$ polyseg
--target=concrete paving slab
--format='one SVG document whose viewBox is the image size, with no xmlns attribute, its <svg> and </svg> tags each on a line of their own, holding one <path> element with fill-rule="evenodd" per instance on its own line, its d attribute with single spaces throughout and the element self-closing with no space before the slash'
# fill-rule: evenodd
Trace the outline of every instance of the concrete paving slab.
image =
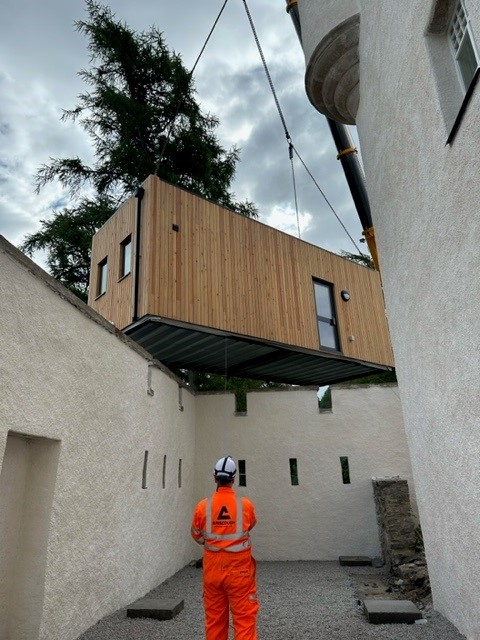
<svg viewBox="0 0 480 640">
<path fill-rule="evenodd" d="M 339 562 L 341 566 L 371 566 L 372 562 L 372 558 L 365 556 L 339 556 Z"/>
<path fill-rule="evenodd" d="M 368 599 L 364 601 L 364 611 L 369 622 L 373 624 L 400 623 L 412 624 L 417 620 L 423 617 L 420 611 L 413 602 L 406 600 L 392 600 Z"/>
<path fill-rule="evenodd" d="M 157 619 L 160 620 L 169 620 L 175 617 L 184 607 L 184 600 L 176 598 L 166 599 L 158 599 L 144 598 L 130 605 L 127 609 L 127 617 L 132 618 L 144 617 Z"/>
</svg>

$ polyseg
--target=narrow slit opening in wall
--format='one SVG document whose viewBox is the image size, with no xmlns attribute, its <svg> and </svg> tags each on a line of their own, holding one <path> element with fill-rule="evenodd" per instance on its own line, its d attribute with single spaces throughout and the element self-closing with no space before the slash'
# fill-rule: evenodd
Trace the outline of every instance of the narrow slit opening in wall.
<svg viewBox="0 0 480 640">
<path fill-rule="evenodd" d="M 290 458 L 289 461 L 290 470 L 291 486 L 295 486 L 299 484 L 298 477 L 298 470 L 297 459 L 295 458 Z"/>
<path fill-rule="evenodd" d="M 142 489 L 147 489 L 147 476 L 148 456 L 148 450 L 145 450 L 144 457 L 143 467 L 142 478 Z"/>
<path fill-rule="evenodd" d="M 237 389 L 235 392 L 235 414 L 245 415 L 247 412 L 247 394 L 246 390 L 242 389 Z"/>
<path fill-rule="evenodd" d="M 181 488 L 182 484 L 182 459 L 179 459 L 178 468 L 178 487 Z"/>
<path fill-rule="evenodd" d="M 165 454 L 163 460 L 162 479 L 162 488 L 165 489 L 166 485 L 166 467 L 167 457 Z"/>
<path fill-rule="evenodd" d="M 238 460 L 239 480 L 238 484 L 241 486 L 245 487 L 247 486 L 246 477 L 246 461 L 244 460 Z"/>
<path fill-rule="evenodd" d="M 348 457 L 346 456 L 340 456 L 340 460 L 342 475 L 343 484 L 349 484 L 351 483 L 350 479 L 349 464 Z"/>
<path fill-rule="evenodd" d="M 183 400 L 183 390 L 182 386 L 179 385 L 178 390 L 178 397 L 179 409 L 180 411 L 184 411 Z"/>
</svg>

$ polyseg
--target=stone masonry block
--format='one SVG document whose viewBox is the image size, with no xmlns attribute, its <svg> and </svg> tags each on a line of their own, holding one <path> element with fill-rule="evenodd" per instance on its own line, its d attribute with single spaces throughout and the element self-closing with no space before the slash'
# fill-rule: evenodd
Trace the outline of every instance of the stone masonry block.
<svg viewBox="0 0 480 640">
<path fill-rule="evenodd" d="M 372 562 L 371 558 L 366 556 L 339 556 L 339 561 L 340 565 L 345 566 L 371 566 Z"/>
<path fill-rule="evenodd" d="M 144 598 L 130 605 L 127 609 L 127 617 L 133 618 L 142 617 L 154 618 L 160 620 L 168 620 L 174 618 L 184 607 L 184 600 L 172 598 L 164 599 L 150 599 Z"/>
<path fill-rule="evenodd" d="M 364 611 L 369 622 L 373 624 L 398 623 L 403 623 L 412 624 L 417 620 L 423 617 L 419 609 L 410 600 L 386 600 L 368 599 L 364 601 Z"/>
</svg>

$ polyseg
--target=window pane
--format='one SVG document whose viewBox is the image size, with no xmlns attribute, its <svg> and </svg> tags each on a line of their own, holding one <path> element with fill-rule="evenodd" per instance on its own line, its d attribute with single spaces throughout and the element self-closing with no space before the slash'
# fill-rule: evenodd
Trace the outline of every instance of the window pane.
<svg viewBox="0 0 480 640">
<path fill-rule="evenodd" d="M 99 264 L 98 288 L 98 296 L 106 292 L 107 284 L 107 277 L 108 267 L 107 260 L 105 260 Z"/>
<path fill-rule="evenodd" d="M 291 481 L 291 485 L 296 486 L 299 484 L 298 478 L 297 459 L 295 458 L 291 458 L 290 460 L 289 458 L 290 471 Z"/>
<path fill-rule="evenodd" d="M 121 276 L 128 275 L 131 271 L 131 239 L 128 239 L 123 245 L 123 250 L 122 271 Z"/>
<path fill-rule="evenodd" d="M 474 50 L 468 30 L 464 36 L 461 46 L 460 46 L 457 59 L 464 84 L 465 90 L 467 90 L 472 80 L 477 68 L 477 62 Z"/>
<path fill-rule="evenodd" d="M 333 318 L 331 299 L 330 294 L 330 287 L 327 285 L 321 283 L 315 282 L 315 296 L 317 312 L 317 315 L 327 318 Z"/>
<path fill-rule="evenodd" d="M 350 479 L 349 466 L 348 457 L 344 456 L 341 456 L 340 459 L 342 475 L 342 478 L 343 484 L 350 484 Z"/>
<path fill-rule="evenodd" d="M 335 326 L 327 322 L 319 320 L 318 322 L 320 337 L 320 342 L 321 346 L 337 350 L 339 350 L 337 331 Z"/>
<path fill-rule="evenodd" d="M 246 464 L 245 460 L 238 460 L 239 480 L 239 486 L 243 486 L 243 487 L 247 486 L 246 483 Z"/>
</svg>

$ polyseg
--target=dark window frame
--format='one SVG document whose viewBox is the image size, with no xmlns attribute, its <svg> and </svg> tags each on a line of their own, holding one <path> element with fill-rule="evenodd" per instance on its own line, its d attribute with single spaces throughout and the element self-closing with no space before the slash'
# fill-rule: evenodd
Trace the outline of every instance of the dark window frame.
<svg viewBox="0 0 480 640">
<path fill-rule="evenodd" d="M 340 463 L 341 467 L 342 477 L 343 484 L 351 484 L 350 473 L 348 456 L 340 456 Z"/>
<path fill-rule="evenodd" d="M 132 273 L 132 234 L 129 234 L 120 244 L 120 252 L 119 275 L 119 281 L 126 277 Z M 126 268 L 126 263 L 125 261 L 126 247 L 130 246 L 130 259 L 127 272 Z"/>
<path fill-rule="evenodd" d="M 342 346 L 340 338 L 340 333 L 338 329 L 338 316 L 335 301 L 334 288 L 334 284 L 314 277 L 312 281 L 315 310 L 317 321 L 317 328 L 320 348 L 335 353 L 342 353 Z M 330 304 L 332 315 L 330 318 L 319 315 L 317 305 L 316 289 L 315 288 L 316 284 L 318 284 L 328 288 L 329 292 Z M 320 325 L 321 321 L 335 328 L 335 333 L 337 348 L 335 348 L 322 344 Z"/>
<path fill-rule="evenodd" d="M 290 477 L 291 485 L 294 486 L 298 486 L 299 484 L 298 469 L 298 463 L 297 458 L 289 458 Z"/>
<path fill-rule="evenodd" d="M 105 294 L 107 290 L 108 286 L 108 256 L 104 257 L 97 265 L 97 298 Z M 103 276 L 105 273 L 105 283 Z M 104 282 L 104 289 L 102 286 Z"/>
<path fill-rule="evenodd" d="M 239 459 L 238 462 L 238 471 L 239 473 L 238 486 L 246 487 L 247 485 L 246 474 L 246 461 L 243 459 Z"/>
</svg>

